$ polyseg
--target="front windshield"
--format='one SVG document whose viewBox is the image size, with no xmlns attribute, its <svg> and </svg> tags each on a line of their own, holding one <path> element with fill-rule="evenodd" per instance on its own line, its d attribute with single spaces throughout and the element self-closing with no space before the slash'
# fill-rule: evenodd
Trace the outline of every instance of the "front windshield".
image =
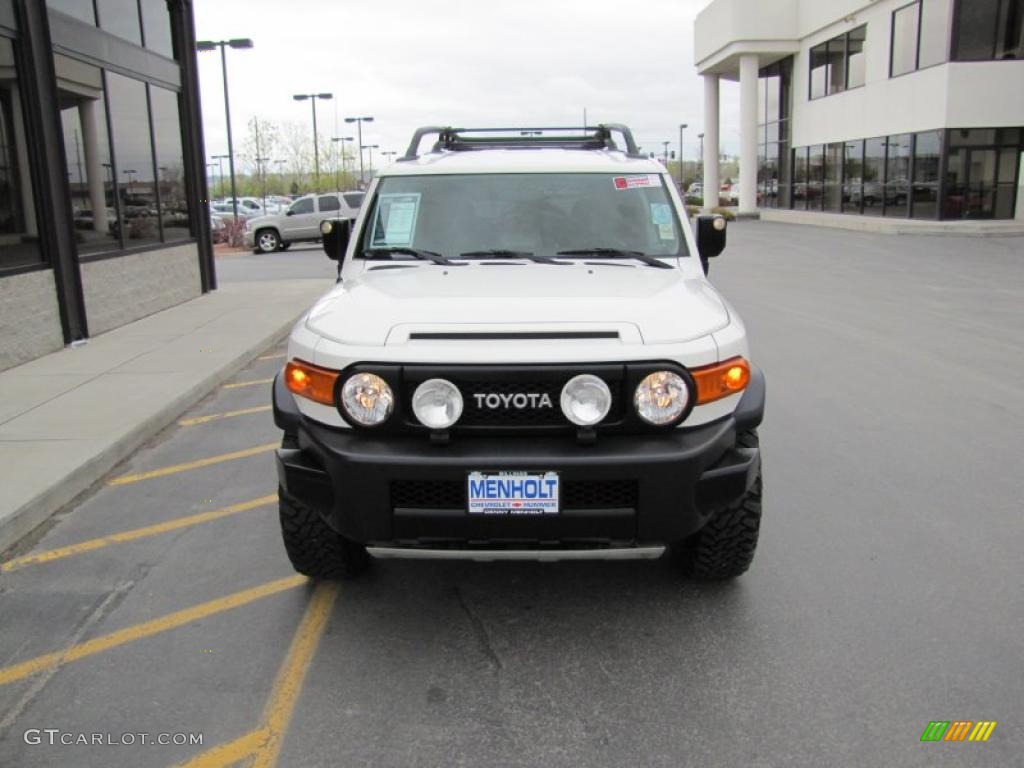
<svg viewBox="0 0 1024 768">
<path fill-rule="evenodd" d="M 362 250 L 382 248 L 414 248 L 456 258 L 463 254 L 485 252 L 521 252 L 544 256 L 596 248 L 638 252 L 652 256 L 669 257 L 688 255 L 677 215 L 659 174 L 624 175 L 587 173 L 545 174 L 488 174 L 397 176 L 382 179 L 376 192 L 373 209 L 363 233 Z"/>
</svg>

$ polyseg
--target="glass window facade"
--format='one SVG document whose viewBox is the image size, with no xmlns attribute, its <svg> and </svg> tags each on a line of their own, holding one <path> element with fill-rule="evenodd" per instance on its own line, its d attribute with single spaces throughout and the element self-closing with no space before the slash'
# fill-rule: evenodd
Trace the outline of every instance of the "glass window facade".
<svg viewBox="0 0 1024 768">
<path fill-rule="evenodd" d="M 873 216 L 924 219 L 987 218 L 1012 219 L 1015 215 L 1021 158 L 1024 154 L 1024 130 L 1017 128 L 936 130 L 796 148 L 791 154 L 794 167 L 791 208 L 802 210 L 818 210 Z"/>
<path fill-rule="evenodd" d="M 96 24 L 95 10 L 93 0 L 46 0 L 46 4 L 49 9 L 64 13 L 86 23 L 94 25 Z"/>
<path fill-rule="evenodd" d="M 145 47 L 155 52 L 170 58 L 174 56 L 171 29 L 171 23 L 167 0 L 141 0 L 140 5 L 141 7 Z"/>
<path fill-rule="evenodd" d="M 22 99 L 17 77 L 18 71 L 14 41 L 0 37 L 0 275 L 6 269 L 39 264 L 43 261 L 39 241 L 39 227 L 27 151 L 27 138 L 24 120 Z"/>
<path fill-rule="evenodd" d="M 80 256 L 109 255 L 157 244 L 191 239 L 195 230 L 195 211 L 187 196 L 178 93 L 59 55 L 54 56 L 61 102 L 61 117 L 68 177 L 75 220 L 77 249 Z"/>
<path fill-rule="evenodd" d="M 893 12 L 892 21 L 890 75 L 894 77 L 947 61 L 949 57 L 950 42 L 950 0 L 918 0 Z"/>
<path fill-rule="evenodd" d="M 864 85 L 864 49 L 866 41 L 866 24 L 814 47 L 810 50 L 810 68 L 809 99 L 815 99 Z"/>
<path fill-rule="evenodd" d="M 138 0 L 97 0 L 97 9 L 100 27 L 114 35 L 133 43 L 141 45 L 142 42 Z"/>
<path fill-rule="evenodd" d="M 957 0 L 955 15 L 955 37 L 953 47 L 953 59 L 961 61 L 1000 60 L 1014 60 L 1024 58 L 1024 0 Z"/>
<path fill-rule="evenodd" d="M 789 141 L 793 59 L 787 58 L 761 70 L 759 86 L 759 127 L 758 206 L 770 208 L 790 206 L 791 178 L 791 157 Z"/>
</svg>

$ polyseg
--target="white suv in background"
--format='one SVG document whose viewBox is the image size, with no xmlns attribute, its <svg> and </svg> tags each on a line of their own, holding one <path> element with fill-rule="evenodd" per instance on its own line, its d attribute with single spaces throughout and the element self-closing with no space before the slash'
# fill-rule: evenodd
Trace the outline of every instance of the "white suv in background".
<svg viewBox="0 0 1024 768">
<path fill-rule="evenodd" d="M 258 253 L 269 253 L 286 249 L 296 242 L 313 242 L 321 240 L 320 225 L 324 220 L 345 219 L 354 219 L 358 212 L 364 193 L 354 191 L 339 193 L 311 194 L 298 199 L 282 213 L 257 217 L 246 221 L 245 245 Z"/>
</svg>

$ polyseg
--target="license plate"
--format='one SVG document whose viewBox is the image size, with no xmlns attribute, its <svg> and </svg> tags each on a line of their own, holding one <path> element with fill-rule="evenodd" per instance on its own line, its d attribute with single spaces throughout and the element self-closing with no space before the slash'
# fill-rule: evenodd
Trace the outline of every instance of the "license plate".
<svg viewBox="0 0 1024 768">
<path fill-rule="evenodd" d="M 555 472 L 470 472 L 467 482 L 468 513 L 479 515 L 559 515 L 559 475 Z"/>
</svg>

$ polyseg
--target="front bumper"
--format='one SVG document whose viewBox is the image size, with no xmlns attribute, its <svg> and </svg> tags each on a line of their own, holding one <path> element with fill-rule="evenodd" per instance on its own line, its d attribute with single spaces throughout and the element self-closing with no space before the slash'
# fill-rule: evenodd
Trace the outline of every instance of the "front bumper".
<svg viewBox="0 0 1024 768">
<path fill-rule="evenodd" d="M 303 417 L 279 375 L 273 386 L 275 423 L 287 433 L 284 445 L 277 453 L 278 481 L 289 495 L 320 511 L 326 522 L 345 537 L 371 546 L 473 549 L 520 547 L 633 547 L 674 543 L 701 529 L 714 512 L 743 495 L 753 484 L 760 466 L 759 449 L 737 447 L 736 435 L 761 423 L 766 390 L 763 374 L 756 368 L 735 413 L 716 422 L 691 429 L 679 428 L 662 433 L 600 436 L 594 444 L 581 445 L 574 436 L 489 437 L 457 436 L 447 445 L 435 445 L 422 436 L 390 436 L 324 426 Z M 558 471 L 563 485 L 563 509 L 559 515 L 514 517 L 470 516 L 465 509 L 466 474 L 475 470 Z"/>
</svg>

